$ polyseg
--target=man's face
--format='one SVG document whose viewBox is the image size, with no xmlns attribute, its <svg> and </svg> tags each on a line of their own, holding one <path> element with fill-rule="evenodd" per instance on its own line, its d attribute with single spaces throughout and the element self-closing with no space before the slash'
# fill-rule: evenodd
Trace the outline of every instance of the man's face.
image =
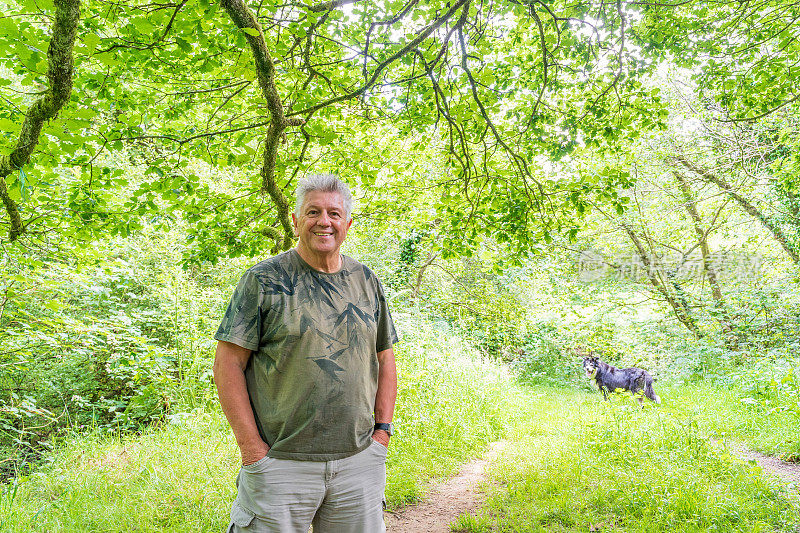
<svg viewBox="0 0 800 533">
<path fill-rule="evenodd" d="M 338 254 L 340 246 L 344 241 L 353 219 L 348 219 L 341 196 L 338 192 L 316 191 L 309 191 L 306 195 L 302 206 L 299 215 L 292 214 L 295 235 L 299 238 L 298 247 L 319 255 L 331 255 Z"/>
</svg>

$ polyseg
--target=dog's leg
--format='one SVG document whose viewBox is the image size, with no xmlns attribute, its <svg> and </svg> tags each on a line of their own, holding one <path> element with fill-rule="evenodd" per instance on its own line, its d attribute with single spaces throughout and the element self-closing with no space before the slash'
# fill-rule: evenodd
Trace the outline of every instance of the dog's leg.
<svg viewBox="0 0 800 533">
<path fill-rule="evenodd" d="M 660 397 L 654 392 L 652 384 L 652 377 L 648 376 L 649 379 L 646 380 L 645 387 L 644 391 L 646 396 L 657 404 L 661 403 Z"/>
</svg>

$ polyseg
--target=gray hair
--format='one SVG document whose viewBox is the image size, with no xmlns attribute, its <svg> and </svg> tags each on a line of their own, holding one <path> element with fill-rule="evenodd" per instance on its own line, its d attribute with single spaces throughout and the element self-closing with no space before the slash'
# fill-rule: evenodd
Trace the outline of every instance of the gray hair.
<svg viewBox="0 0 800 533">
<path fill-rule="evenodd" d="M 299 216 L 307 193 L 311 191 L 336 192 L 340 194 L 348 221 L 351 217 L 353 202 L 351 193 L 348 186 L 335 174 L 312 174 L 303 179 L 299 180 L 295 191 L 296 195 L 295 215 Z"/>
</svg>

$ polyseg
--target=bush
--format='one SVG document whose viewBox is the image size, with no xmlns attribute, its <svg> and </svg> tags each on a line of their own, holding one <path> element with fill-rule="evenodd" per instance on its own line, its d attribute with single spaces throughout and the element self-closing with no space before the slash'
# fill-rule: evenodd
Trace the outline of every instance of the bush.
<svg viewBox="0 0 800 533">
<path fill-rule="evenodd" d="M 0 287 L 5 287 L 6 299 L 0 319 L 0 361 L 5 370 L 0 375 L 0 448 L 11 458 L 0 466 L 8 476 L 37 458 L 49 439 L 68 428 L 134 431 L 205 404 L 211 397 L 212 330 L 239 275 L 234 262 L 227 270 L 209 269 L 204 275 L 179 268 L 180 249 L 173 234 L 149 233 L 133 238 L 96 243 L 96 249 L 77 251 L 71 257 L 61 254 L 47 260 L 28 257 L 13 257 L 16 269 L 0 274 Z"/>
</svg>

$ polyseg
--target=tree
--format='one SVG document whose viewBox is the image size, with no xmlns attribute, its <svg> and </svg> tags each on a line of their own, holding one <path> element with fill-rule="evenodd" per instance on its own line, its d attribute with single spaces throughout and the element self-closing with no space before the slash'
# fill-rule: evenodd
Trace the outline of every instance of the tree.
<svg viewBox="0 0 800 533">
<path fill-rule="evenodd" d="M 37 144 L 43 127 L 48 120 L 53 119 L 68 100 L 72 89 L 73 50 L 80 11 L 80 0 L 56 0 L 54 4 L 54 18 L 52 26 L 52 35 L 47 52 L 47 76 L 48 85 L 41 96 L 32 103 L 25 114 L 17 142 L 8 155 L 0 155 L 0 196 L 8 214 L 9 222 L 9 240 L 13 242 L 26 230 L 16 204 L 8 192 L 5 180 L 12 172 L 19 171 L 23 176 L 22 167 L 28 163 Z"/>
<path fill-rule="evenodd" d="M 559 186 L 544 182 L 535 159 L 538 154 L 564 154 L 580 141 L 600 144 L 626 124 L 649 129 L 659 120 L 644 109 L 658 101 L 631 77 L 648 66 L 627 48 L 625 9 L 608 10 L 604 5 L 559 6 L 558 13 L 545 5 L 467 2 L 325 2 L 317 4 L 261 4 L 253 10 L 242 2 L 223 1 L 227 21 L 211 3 L 184 1 L 170 4 L 122 3 L 111 6 L 87 1 L 76 51 L 76 98 L 63 110 L 59 127 L 45 132 L 59 146 L 36 161 L 37 170 L 83 167 L 82 187 L 90 197 L 104 187 L 113 192 L 123 187 L 113 171 L 97 182 L 92 165 L 102 161 L 101 151 L 137 148 L 146 161 L 151 181 L 144 182 L 124 206 L 130 215 L 169 191 L 180 191 L 178 206 L 194 215 L 196 224 L 213 220 L 226 225 L 214 210 L 230 213 L 249 207 L 251 219 L 238 239 L 248 241 L 267 233 L 283 248 L 290 244 L 287 190 L 313 157 L 362 153 L 365 147 L 350 142 L 350 137 L 380 121 L 395 121 L 397 137 L 420 136 L 449 153 L 439 185 L 446 199 L 439 208 L 450 217 L 457 218 L 476 235 L 498 231 L 496 220 L 509 218 L 515 231 L 505 233 L 528 242 L 547 237 L 547 228 L 558 228 Z M 15 53 L 22 43 L 42 42 L 51 36 L 42 23 L 53 9 L 29 3 L 7 2 L 5 12 L 20 13 L 19 23 L 4 22 L 0 43 L 6 52 L 4 62 L 20 88 L 35 86 L 41 57 L 34 51 L 26 61 Z M 240 192 L 212 206 L 191 165 L 198 160 L 213 165 L 234 167 Z M 358 175 L 363 186 L 372 185 L 380 171 L 380 163 L 339 157 L 329 163 L 347 176 Z M 33 220 L 37 205 L 21 198 L 28 183 L 10 181 L 23 216 Z M 84 209 L 81 223 L 99 218 L 110 229 L 112 214 Z M 18 116 L 12 101 L 5 109 L 6 118 L 16 124 Z M 260 151 L 259 180 L 253 179 L 256 151 Z M 592 17 L 606 32 L 581 21 Z"/>
<path fill-rule="evenodd" d="M 724 193 L 728 195 L 740 205 L 742 209 L 762 224 L 768 229 L 793 261 L 797 263 L 800 259 L 796 244 L 790 240 L 779 223 L 743 195 L 738 190 L 743 186 L 734 186 L 725 178 L 708 169 L 704 168 L 682 156 L 679 156 L 674 160 L 703 179 L 718 186 Z"/>
<path fill-rule="evenodd" d="M 625 140 L 662 125 L 665 113 L 658 91 L 641 81 L 663 59 L 700 67 L 699 79 L 714 95 L 717 63 L 696 58 L 715 55 L 717 49 L 683 39 L 687 34 L 722 41 L 702 20 L 704 1 L 670 5 L 635 2 L 554 2 L 453 0 L 364 2 L 336 0 L 313 3 L 246 3 L 241 0 L 223 0 L 222 9 L 206 0 L 180 0 L 164 3 L 132 0 L 111 4 L 86 0 L 75 50 L 74 96 L 44 131 L 44 139 L 28 170 L 8 180 L 7 211 L 15 238 L 22 228 L 64 231 L 65 213 L 81 239 L 98 232 L 124 233 L 136 228 L 136 217 L 160 210 L 178 210 L 195 231 L 195 260 L 256 253 L 267 247 L 286 248 L 293 238 L 288 218 L 290 190 L 297 177 L 311 168 L 334 169 L 364 189 L 394 178 L 362 132 L 389 128 L 397 140 L 414 140 L 414 151 L 441 150 L 445 156 L 432 184 L 438 191 L 437 215 L 452 226 L 441 246 L 451 253 L 469 252 L 486 234 L 525 250 L 561 231 L 573 236 L 577 226 L 571 221 L 588 207 L 587 194 L 619 206 L 612 192 L 627 182 L 614 172 L 593 183 L 552 178 L 545 162 L 565 158 L 578 146 L 615 154 Z M 8 132 L 14 133 L 23 120 L 18 108 L 44 78 L 43 44 L 55 36 L 47 22 L 56 10 L 43 0 L 5 0 L 0 35 L 3 67 L 11 73 L 1 114 Z M 781 38 L 775 21 L 758 19 L 748 3 L 713 5 L 713 17 L 738 14 L 726 30 L 743 35 L 756 22 L 762 25 L 767 45 Z M 754 61 L 765 73 L 787 62 L 795 40 L 764 60 L 751 49 L 724 48 L 732 66 Z M 112 161 L 123 150 L 136 156 L 146 177 L 129 180 Z M 231 183 L 226 188 L 209 181 L 210 168 Z M 787 91 L 785 87 L 768 94 L 769 103 Z"/>
<path fill-rule="evenodd" d="M 697 238 L 697 243 L 701 253 L 703 272 L 708 282 L 717 315 L 717 319 L 728 342 L 729 347 L 735 348 L 736 342 L 732 320 L 726 308 L 717 271 L 717 267 L 713 262 L 712 255 L 708 241 L 709 235 L 713 229 L 713 225 L 725 207 L 724 203 L 716 209 L 710 225 L 706 227 L 697 207 L 698 201 L 689 184 L 689 180 L 678 171 L 673 173 L 684 200 L 684 207 L 692 221 Z"/>
<path fill-rule="evenodd" d="M 763 118 L 795 102 L 800 98 L 795 81 L 800 75 L 800 40 L 797 34 L 797 23 L 800 18 L 800 9 L 796 3 L 777 0 L 756 1 L 752 0 L 736 1 L 723 0 L 715 2 L 699 2 L 651 3 L 643 9 L 642 27 L 646 28 L 649 56 L 667 59 L 691 72 L 701 100 L 718 104 L 724 112 L 723 120 L 733 123 L 747 123 Z"/>
</svg>

